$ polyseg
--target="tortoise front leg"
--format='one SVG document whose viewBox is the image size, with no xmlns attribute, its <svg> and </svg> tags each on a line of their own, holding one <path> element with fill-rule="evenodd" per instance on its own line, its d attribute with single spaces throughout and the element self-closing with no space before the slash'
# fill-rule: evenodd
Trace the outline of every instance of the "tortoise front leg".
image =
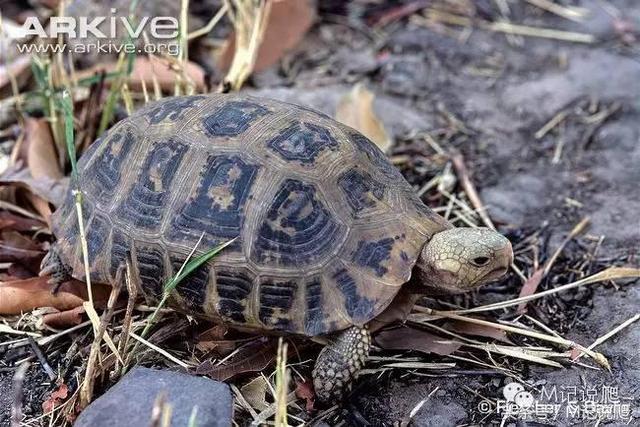
<svg viewBox="0 0 640 427">
<path fill-rule="evenodd" d="M 39 274 L 40 277 L 51 275 L 47 282 L 53 286 L 52 293 L 56 294 L 63 283 L 72 279 L 71 271 L 71 267 L 65 264 L 60 257 L 57 246 L 53 245 L 43 259 L 40 266 L 41 270 Z"/>
<path fill-rule="evenodd" d="M 313 371 L 313 379 L 315 392 L 320 402 L 328 402 L 332 399 L 341 398 L 345 392 L 349 391 L 351 384 L 364 364 L 368 356 L 371 345 L 371 337 L 369 331 L 363 327 L 354 326 L 341 332 L 320 352 Z"/>
</svg>

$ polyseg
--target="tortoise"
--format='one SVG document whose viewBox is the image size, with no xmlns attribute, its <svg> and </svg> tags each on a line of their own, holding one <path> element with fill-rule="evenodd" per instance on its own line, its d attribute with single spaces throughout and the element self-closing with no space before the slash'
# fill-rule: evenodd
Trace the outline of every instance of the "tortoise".
<svg viewBox="0 0 640 427">
<path fill-rule="evenodd" d="M 325 338 L 328 343 L 320 352 L 312 374 L 318 399 L 324 402 L 342 395 L 366 360 L 371 344 L 369 325 L 386 320 L 393 311 L 408 311 L 418 295 L 463 292 L 503 276 L 514 258 L 509 240 L 493 230 L 482 228 L 455 228 L 425 205 L 383 153 L 364 135 L 314 110 L 278 101 L 231 94 L 217 94 L 166 98 L 149 104 L 115 125 L 82 154 L 78 166 L 83 202 L 91 280 L 114 285 L 127 258 L 131 257 L 146 298 L 159 299 L 165 281 L 176 273 L 200 238 L 197 254 L 235 238 L 232 244 L 185 279 L 170 298 L 172 308 L 244 330 Z M 82 281 L 85 277 L 74 199 L 71 193 L 51 219 L 56 240 L 42 263 L 41 275 L 51 275 L 50 282 L 60 283 L 73 277 Z"/>
</svg>

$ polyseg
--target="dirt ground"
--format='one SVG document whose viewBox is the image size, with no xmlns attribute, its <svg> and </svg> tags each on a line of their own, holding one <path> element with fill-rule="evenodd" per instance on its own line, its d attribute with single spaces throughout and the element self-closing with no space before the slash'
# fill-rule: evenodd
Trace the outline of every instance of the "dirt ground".
<svg viewBox="0 0 640 427">
<path fill-rule="evenodd" d="M 584 22 L 572 22 L 521 2 L 509 2 L 512 19 L 530 25 L 593 34 L 598 41 L 586 44 L 504 34 L 492 31 L 454 27 L 432 28 L 412 19 L 390 24 L 381 33 L 349 24 L 347 9 L 339 16 L 328 2 L 322 24 L 314 27 L 290 59 L 289 69 L 295 69 L 295 79 L 273 68 L 255 76 L 246 92 L 307 105 L 333 115 L 339 99 L 356 81 L 364 81 L 376 95 L 375 108 L 383 123 L 399 141 L 413 140 L 418 131 L 439 135 L 456 120 L 458 131 L 442 148 L 461 151 L 488 212 L 501 231 L 515 240 L 535 230 L 544 230 L 545 244 L 552 252 L 583 217 L 591 218 L 586 238 L 569 245 L 562 259 L 581 256 L 585 246 L 605 236 L 597 253 L 601 264 L 614 263 L 639 266 L 640 226 L 640 39 L 623 43 L 615 22 L 630 22 L 640 38 L 640 3 L 633 0 L 585 0 L 560 2 L 584 7 L 591 13 Z M 498 371 L 488 369 L 485 373 L 425 373 L 390 372 L 362 377 L 346 407 L 324 421 L 332 425 L 391 425 L 403 422 L 418 426 L 500 425 L 501 415 L 480 411 L 482 396 L 498 400 L 508 379 Z M 586 346 L 639 312 L 640 288 L 637 282 L 619 285 L 597 284 L 536 308 L 536 315 L 568 338 Z M 633 410 L 629 425 L 640 425 L 640 326 L 633 324 L 598 347 L 611 363 L 611 373 L 576 365 L 558 370 L 530 364 L 519 365 L 527 384 L 538 387 L 617 387 L 620 396 Z M 502 284 L 490 285 L 473 296 L 476 305 L 518 296 L 511 277 Z M 563 416 L 543 423 L 508 420 L 506 425 L 591 425 L 595 422 Z M 11 373 L 0 371 L 0 407 L 10 405 Z M 400 167 L 410 182 L 419 188 L 429 177 L 405 165 Z M 495 13 L 498 2 L 477 1 L 477 7 Z M 540 130 L 560 113 L 563 120 L 543 134 Z M 403 154 L 403 144 L 396 145 L 390 154 Z M 622 421 L 604 422 L 600 425 L 623 425 Z M 411 411 L 426 398 L 425 403 L 410 417 Z M 45 378 L 35 378 L 33 384 L 46 382 Z M 8 418 L 0 418 L 0 425 L 8 425 Z M 430 362 L 438 357 L 422 356 Z"/>
</svg>

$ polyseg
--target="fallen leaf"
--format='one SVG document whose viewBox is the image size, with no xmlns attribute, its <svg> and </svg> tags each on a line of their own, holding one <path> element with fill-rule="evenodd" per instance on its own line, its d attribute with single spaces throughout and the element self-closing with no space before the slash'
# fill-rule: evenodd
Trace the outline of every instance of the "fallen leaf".
<svg viewBox="0 0 640 427">
<path fill-rule="evenodd" d="M 493 338 L 504 343 L 513 344 L 509 339 L 505 331 L 485 325 L 474 324 L 469 322 L 455 321 L 449 321 L 442 327 L 450 331 L 465 334 Z"/>
<path fill-rule="evenodd" d="M 26 118 L 24 128 L 24 137 L 23 146 L 27 146 L 27 164 L 32 176 L 36 179 L 43 177 L 47 177 L 56 180 L 62 178 L 63 174 L 59 164 L 53 138 L 49 124 L 45 119 Z"/>
<path fill-rule="evenodd" d="M 251 406 L 251 407 L 260 412 L 266 409 L 268 405 L 266 401 L 266 395 L 268 388 L 267 382 L 262 375 L 255 378 L 245 385 L 240 388 L 242 395 Z"/>
<path fill-rule="evenodd" d="M 385 349 L 406 350 L 414 350 L 429 353 L 434 353 L 442 356 L 451 354 L 460 348 L 463 343 L 449 340 L 421 330 L 408 327 L 398 327 L 400 328 L 387 329 L 380 332 L 374 337 L 379 346 Z"/>
<path fill-rule="evenodd" d="M 519 297 L 525 297 L 534 294 L 537 290 L 540 283 L 544 275 L 544 268 L 540 268 L 534 272 L 531 277 L 527 279 L 527 280 L 522 287 L 520 292 Z M 526 312 L 526 308 L 527 302 L 523 302 L 518 305 L 517 310 L 517 314 L 523 314 Z"/>
<path fill-rule="evenodd" d="M 199 334 L 198 339 L 196 346 L 199 350 L 204 351 L 211 351 L 225 345 L 220 342 L 225 342 L 224 337 L 228 329 L 223 325 L 216 325 L 211 328 Z M 235 345 L 233 348 L 235 349 Z"/>
<path fill-rule="evenodd" d="M 43 323 L 51 327 L 56 328 L 63 328 L 80 324 L 84 320 L 82 315 L 85 311 L 83 306 L 79 306 L 72 309 L 63 311 L 58 311 L 51 313 L 45 314 L 42 319 Z"/>
<path fill-rule="evenodd" d="M 33 219 L 17 215 L 7 211 L 0 211 L 0 230 L 10 229 L 17 231 L 34 231 L 42 228 L 46 225 L 43 222 Z"/>
<path fill-rule="evenodd" d="M 62 403 L 63 400 L 67 398 L 68 394 L 68 389 L 67 385 L 63 383 L 55 390 L 51 394 L 42 404 L 43 411 L 45 414 L 49 413 Z"/>
<path fill-rule="evenodd" d="M 376 144 L 381 151 L 386 152 L 390 147 L 392 142 L 382 123 L 375 114 L 373 107 L 374 94 L 360 83 L 354 86 L 352 90 L 341 98 L 337 107 L 335 118 L 338 121 L 357 130 Z"/>
<path fill-rule="evenodd" d="M 8 262 L 21 264 L 28 269 L 31 273 L 29 277 L 33 277 L 39 270 L 39 265 L 44 253 L 43 248 L 31 239 L 13 230 L 4 230 L 0 236 L 0 262 Z"/>
<path fill-rule="evenodd" d="M 134 61 L 132 71 L 128 81 L 129 86 L 134 90 L 141 90 L 144 83 L 148 90 L 152 89 L 154 85 L 154 77 L 161 89 L 165 91 L 171 91 L 173 90 L 180 72 L 173 69 L 170 61 L 164 58 L 154 57 L 150 58 L 142 56 L 137 56 Z M 205 89 L 205 83 L 204 72 L 200 66 L 193 62 L 187 61 L 185 69 L 185 74 L 194 84 L 196 89 L 201 90 Z M 108 73 L 115 72 L 117 68 L 117 62 L 100 63 L 92 68 L 77 73 L 79 79 L 90 77 L 99 74 L 103 72 Z"/>
<path fill-rule="evenodd" d="M 196 368 L 196 374 L 206 376 L 219 381 L 225 381 L 243 373 L 261 371 L 271 364 L 275 359 L 275 351 L 277 347 L 275 340 L 264 338 L 260 338 L 241 348 L 223 365 L 214 366 L 210 360 L 204 362 Z"/>
<path fill-rule="evenodd" d="M 10 315 L 17 314 L 41 307 L 53 307 L 62 311 L 72 309 L 81 305 L 87 299 L 86 284 L 75 279 L 64 283 L 56 294 L 52 294 L 52 286 L 47 282 L 50 277 L 35 277 L 29 279 L 0 283 L 0 314 Z M 92 289 L 96 303 L 105 302 L 108 296 L 110 288 L 105 285 L 94 284 Z"/>
<path fill-rule="evenodd" d="M 266 69 L 277 63 L 286 53 L 299 44 L 313 23 L 315 16 L 315 8 L 309 0 L 281 0 L 272 3 L 266 26 L 254 66 L 254 72 L 258 72 Z M 218 60 L 221 70 L 228 71 L 235 53 L 235 31 L 227 36 L 227 40 Z"/>
<path fill-rule="evenodd" d="M 0 177 L 0 185 L 15 185 L 21 188 L 25 188 L 46 201 L 53 204 L 57 208 L 64 200 L 68 186 L 69 178 L 53 179 L 46 177 L 34 178 L 31 174 L 29 168 L 25 167 L 22 162 L 17 162 L 8 168 Z"/>
<path fill-rule="evenodd" d="M 315 408 L 314 409 L 315 399 L 315 391 L 312 384 L 311 380 L 300 381 L 296 381 L 295 395 L 300 399 L 304 399 L 306 403 L 305 408 L 307 412 L 312 412 Z"/>
</svg>

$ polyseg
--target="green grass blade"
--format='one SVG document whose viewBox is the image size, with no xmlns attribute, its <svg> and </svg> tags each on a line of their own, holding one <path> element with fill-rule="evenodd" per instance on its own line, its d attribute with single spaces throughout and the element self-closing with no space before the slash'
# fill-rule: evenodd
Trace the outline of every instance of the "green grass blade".
<svg viewBox="0 0 640 427">
<path fill-rule="evenodd" d="M 73 116 L 73 105 L 70 94 L 67 90 L 64 90 L 60 101 L 64 119 L 65 141 L 72 169 L 72 177 L 75 184 L 78 185 L 78 178 L 75 146 L 74 139 Z"/>
<path fill-rule="evenodd" d="M 148 318 L 140 337 L 145 338 L 153 325 L 159 312 L 165 305 L 172 291 L 178 286 L 181 281 L 196 269 L 211 259 L 221 251 L 235 241 L 238 238 L 234 238 L 213 248 L 204 254 L 192 259 L 188 258 L 182 266 L 179 272 L 165 284 L 162 298 L 154 310 Z M 136 354 L 139 343 L 138 341 L 134 346 L 130 354 L 131 357 Z M 129 366 L 125 365 L 120 373 L 124 374 Z M 126 361 L 130 360 L 129 356 Z"/>
<path fill-rule="evenodd" d="M 208 261 L 226 247 L 235 241 L 235 238 L 217 246 L 205 253 L 187 262 L 181 272 L 166 283 L 163 292 L 168 293 L 173 291 L 181 281 L 196 269 Z"/>
</svg>

